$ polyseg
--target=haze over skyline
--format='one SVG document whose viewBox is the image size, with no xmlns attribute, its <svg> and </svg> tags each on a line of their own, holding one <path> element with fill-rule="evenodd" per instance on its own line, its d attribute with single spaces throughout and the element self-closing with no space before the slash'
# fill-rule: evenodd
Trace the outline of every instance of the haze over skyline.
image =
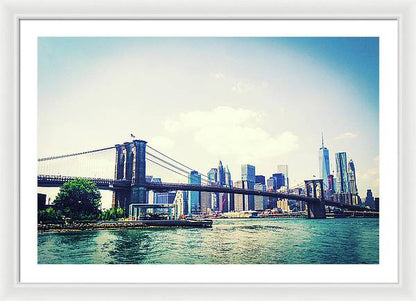
<svg viewBox="0 0 416 301">
<path fill-rule="evenodd" d="M 330 153 L 330 169 L 335 171 L 334 153 L 345 151 L 356 167 L 358 191 L 363 198 L 367 188 L 378 194 L 379 116 L 379 38 L 49 38 L 38 39 L 38 157 L 63 154 L 109 146 L 131 140 L 130 132 L 140 139 L 148 141 L 150 145 L 205 174 L 221 160 L 230 168 L 233 180 L 240 179 L 241 164 L 249 163 L 256 166 L 256 173 L 268 177 L 275 172 L 278 164 L 288 164 L 290 182 L 294 185 L 318 175 L 318 153 L 323 132 L 326 146 Z M 149 174 L 173 182 L 185 179 L 149 164 Z"/>
</svg>

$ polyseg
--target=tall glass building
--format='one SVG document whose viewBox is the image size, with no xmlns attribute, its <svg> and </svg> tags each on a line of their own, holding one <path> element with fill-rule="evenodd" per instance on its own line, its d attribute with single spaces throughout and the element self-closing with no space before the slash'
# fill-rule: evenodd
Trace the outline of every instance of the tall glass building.
<svg viewBox="0 0 416 301">
<path fill-rule="evenodd" d="M 199 214 L 200 212 L 200 205 L 199 192 L 197 191 L 190 191 L 189 195 L 188 204 L 188 208 L 190 208 L 190 214 Z M 201 185 L 201 176 L 198 172 L 194 170 L 190 172 L 188 179 L 188 183 L 190 184 L 194 184 Z"/>
<path fill-rule="evenodd" d="M 285 180 L 285 184 L 288 190 L 289 190 L 289 184 L 288 169 L 288 165 L 277 165 L 277 173 L 281 173 L 284 174 Z"/>
<path fill-rule="evenodd" d="M 324 145 L 324 141 L 323 136 L 322 134 L 322 145 L 319 151 L 319 174 L 320 176 L 323 180 L 324 189 L 326 192 L 329 188 L 328 177 L 330 174 L 329 152 L 329 151 Z"/>
<path fill-rule="evenodd" d="M 276 173 L 271 176 L 275 179 L 275 189 L 280 189 L 283 185 L 284 187 L 286 182 L 285 179 L 285 175 L 282 173 Z"/>
<path fill-rule="evenodd" d="M 241 178 L 242 180 L 246 180 L 252 182 L 254 187 L 255 179 L 255 166 L 249 164 L 245 164 L 241 166 Z"/>
<path fill-rule="evenodd" d="M 254 189 L 255 179 L 255 166 L 249 164 L 245 164 L 241 166 L 241 177 L 243 181 L 247 183 L 245 188 L 252 189 Z M 254 210 L 254 195 L 245 195 L 243 196 L 244 200 L 244 210 Z"/>
<path fill-rule="evenodd" d="M 218 182 L 218 172 L 217 168 L 211 168 L 207 175 L 208 177 L 208 181 L 209 179 L 210 183 L 215 184 Z"/>
<path fill-rule="evenodd" d="M 225 180 L 225 171 L 223 166 L 221 160 L 219 161 L 218 170 L 218 181 L 220 185 L 221 186 L 225 185 L 226 181 Z"/>
<path fill-rule="evenodd" d="M 261 175 L 256 175 L 255 178 L 255 183 L 260 183 L 264 185 L 266 184 L 265 176 Z"/>
<path fill-rule="evenodd" d="M 351 158 L 350 161 L 348 163 L 348 171 L 350 187 L 350 192 L 354 194 L 358 194 L 358 191 L 356 181 L 356 175 L 354 162 Z"/>
<path fill-rule="evenodd" d="M 231 185 L 233 185 L 230 171 L 228 165 L 226 166 L 225 177 L 225 182 L 226 186 L 231 187 L 233 186 Z"/>
<path fill-rule="evenodd" d="M 347 157 L 346 152 L 340 152 L 335 154 L 336 167 L 337 187 L 337 192 L 340 193 L 351 192 L 350 189 L 350 185 L 348 177 Z"/>
</svg>

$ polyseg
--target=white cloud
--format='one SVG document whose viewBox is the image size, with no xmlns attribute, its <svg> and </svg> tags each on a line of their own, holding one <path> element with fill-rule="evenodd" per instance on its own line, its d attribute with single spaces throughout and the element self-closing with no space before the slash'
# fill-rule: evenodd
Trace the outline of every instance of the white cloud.
<svg viewBox="0 0 416 301">
<path fill-rule="evenodd" d="M 259 83 L 257 82 L 245 80 L 237 80 L 232 86 L 231 90 L 236 93 L 240 94 L 250 92 L 256 90 L 260 90 L 267 89 L 270 85 L 268 81 L 263 81 Z"/>
<path fill-rule="evenodd" d="M 372 189 L 374 194 L 378 195 L 379 191 L 379 156 L 376 156 L 373 160 L 373 166 L 369 168 L 363 173 L 361 173 L 357 172 L 357 182 L 364 182 L 367 187 Z M 361 195 L 365 195 L 365 191 L 361 191 Z"/>
<path fill-rule="evenodd" d="M 225 77 L 223 73 L 219 72 L 216 73 L 212 72 L 214 73 L 210 73 L 210 76 L 216 79 L 223 79 Z"/>
<path fill-rule="evenodd" d="M 336 137 L 337 140 L 344 139 L 352 139 L 357 137 L 359 135 L 349 132 L 345 132 L 347 133 L 343 133 L 342 135 Z"/>
<path fill-rule="evenodd" d="M 170 150 L 174 148 L 174 141 L 171 139 L 167 137 L 163 136 L 154 136 L 148 141 L 150 146 L 155 147 L 153 148 L 159 149 L 163 151 Z"/>
<path fill-rule="evenodd" d="M 220 125 L 225 127 L 229 127 L 233 125 L 248 123 L 258 122 L 263 115 L 260 113 L 245 109 L 236 109 L 224 106 L 220 106 L 211 111 L 194 111 L 180 114 L 178 119 L 174 120 L 170 119 L 165 122 L 165 127 L 168 131 L 173 132 L 184 130 L 198 129 Z"/>
<path fill-rule="evenodd" d="M 251 91 L 253 88 L 253 87 L 250 83 L 241 81 L 237 81 L 231 88 L 233 92 L 238 93 L 243 93 Z"/>
<path fill-rule="evenodd" d="M 272 158 L 292 151 L 298 149 L 298 137 L 292 133 L 287 131 L 274 136 L 257 125 L 264 114 L 246 109 L 236 109 L 229 107 L 218 107 L 210 111 L 194 111 L 186 113 L 182 113 L 176 120 L 168 120 L 165 124 L 166 129 L 171 132 L 179 132 L 191 135 L 196 143 L 202 147 L 208 152 L 217 156 L 233 156 L 242 161 L 257 161 L 266 158 Z"/>
</svg>

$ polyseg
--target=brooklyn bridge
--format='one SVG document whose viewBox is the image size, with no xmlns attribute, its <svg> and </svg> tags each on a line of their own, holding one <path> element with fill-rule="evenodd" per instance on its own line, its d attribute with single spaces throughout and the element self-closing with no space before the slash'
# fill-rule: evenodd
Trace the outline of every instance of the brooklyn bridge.
<svg viewBox="0 0 416 301">
<path fill-rule="evenodd" d="M 154 164 L 168 171 L 185 177 L 189 176 L 190 172 L 195 170 L 154 148 L 148 145 L 146 141 L 140 140 L 135 140 L 121 144 L 82 152 L 38 158 L 38 175 L 37 179 L 38 187 L 59 187 L 75 178 L 87 178 L 96 184 L 100 190 L 109 190 L 113 192 L 112 207 L 122 207 L 127 213 L 130 204 L 147 204 L 147 191 L 161 192 L 180 191 L 209 192 L 216 193 L 224 193 L 234 195 L 250 195 L 267 197 L 277 199 L 284 199 L 306 202 L 308 218 L 315 219 L 321 219 L 326 217 L 325 205 L 356 211 L 363 211 L 370 210 L 362 207 L 335 201 L 326 197 L 323 188 L 323 179 L 306 180 L 302 183 L 305 193 L 301 194 L 290 193 L 290 189 L 285 193 L 273 191 L 264 191 L 252 189 L 222 186 L 214 185 L 204 174 L 197 171 L 201 176 L 201 184 L 154 182 L 148 180 L 146 167 L 147 163 Z M 114 165 L 114 178 L 95 176 L 76 176 L 72 174 L 63 174 L 59 170 L 50 167 L 50 162 L 64 161 L 63 165 L 74 165 L 73 159 L 85 158 L 84 169 L 88 171 L 88 163 L 102 152 L 115 152 L 115 165 L 112 161 L 104 163 Z M 79 164 L 80 160 L 76 160 Z"/>
</svg>

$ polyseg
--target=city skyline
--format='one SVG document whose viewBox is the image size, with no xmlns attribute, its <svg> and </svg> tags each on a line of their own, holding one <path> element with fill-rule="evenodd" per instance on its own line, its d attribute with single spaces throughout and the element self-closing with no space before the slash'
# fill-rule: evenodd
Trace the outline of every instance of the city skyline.
<svg viewBox="0 0 416 301">
<path fill-rule="evenodd" d="M 358 191 L 362 194 L 370 188 L 378 196 L 378 38 L 39 38 L 38 157 L 90 149 L 128 141 L 130 133 L 205 174 L 221 160 L 228 165 L 234 180 L 239 179 L 238 171 L 243 163 L 254 165 L 258 174 L 268 177 L 277 171 L 275 165 L 281 164 L 290 166 L 290 187 L 319 173 L 318 156 L 321 131 L 325 136 L 325 146 L 329 149 L 330 173 L 335 171 L 335 153 L 345 151 L 355 164 Z M 149 174 L 167 181 L 178 181 L 178 177 L 169 175 L 149 163 Z"/>
</svg>

